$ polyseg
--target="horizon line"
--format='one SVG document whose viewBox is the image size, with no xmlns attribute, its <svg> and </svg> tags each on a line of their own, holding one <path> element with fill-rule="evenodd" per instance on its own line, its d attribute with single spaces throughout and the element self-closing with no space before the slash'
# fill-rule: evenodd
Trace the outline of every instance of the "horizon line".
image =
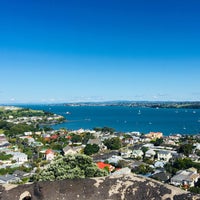
<svg viewBox="0 0 200 200">
<path fill-rule="evenodd" d="M 0 103 L 0 106 L 12 105 L 29 104 L 73 104 L 96 103 L 120 103 L 118 102 L 124 103 L 128 102 L 133 103 L 143 103 L 147 102 L 158 103 L 172 102 L 179 103 L 184 103 L 182 102 L 189 103 L 200 103 L 200 100 L 106 100 L 102 101 L 72 101 L 66 102 L 68 101 L 58 102 L 54 101 L 56 102 L 49 101 L 45 102 L 39 102 L 35 101 L 31 102 L 4 102 Z"/>
</svg>

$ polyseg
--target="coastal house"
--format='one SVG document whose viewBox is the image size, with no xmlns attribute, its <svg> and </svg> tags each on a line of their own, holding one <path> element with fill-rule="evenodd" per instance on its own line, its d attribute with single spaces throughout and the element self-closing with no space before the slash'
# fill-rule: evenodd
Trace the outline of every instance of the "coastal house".
<svg viewBox="0 0 200 200">
<path fill-rule="evenodd" d="M 145 134 L 146 139 L 147 138 L 152 139 L 159 139 L 163 137 L 163 133 L 159 132 L 151 132 L 147 134 Z"/>
<path fill-rule="evenodd" d="M 43 143 L 41 142 L 36 141 L 30 144 L 32 145 L 29 146 L 35 147 L 39 147 L 43 146 Z"/>
<path fill-rule="evenodd" d="M 39 136 L 43 133 L 41 131 L 37 131 L 36 130 L 35 135 L 39 135 Z"/>
<path fill-rule="evenodd" d="M 46 160 L 50 161 L 54 159 L 55 155 L 54 151 L 50 149 L 47 149 L 45 152 L 45 156 Z"/>
<path fill-rule="evenodd" d="M 0 184 L 4 184 L 15 183 L 20 181 L 20 178 L 17 177 L 13 175 L 7 174 L 5 175 L 0 176 Z"/>
<path fill-rule="evenodd" d="M 154 167 L 157 168 L 164 168 L 165 162 L 161 161 L 157 161 L 154 163 Z"/>
<path fill-rule="evenodd" d="M 109 172 L 113 171 L 115 168 L 115 167 L 109 164 L 103 162 L 100 162 L 96 163 L 98 168 L 100 169 L 104 169 L 107 168 Z"/>
<path fill-rule="evenodd" d="M 173 134 L 175 135 L 171 135 L 167 137 L 170 138 L 172 140 L 176 142 L 180 142 L 179 141 L 182 136 L 181 134 Z"/>
<path fill-rule="evenodd" d="M 142 158 L 144 154 L 142 150 L 133 150 L 132 153 L 131 157 L 134 158 Z"/>
<path fill-rule="evenodd" d="M 28 135 L 29 136 L 23 136 L 19 137 L 20 139 L 25 140 L 25 138 L 28 142 L 30 144 L 34 142 L 35 142 L 35 140 L 32 136 Z"/>
<path fill-rule="evenodd" d="M 153 158 L 156 154 L 156 152 L 154 150 L 150 149 L 147 151 L 146 150 L 145 157 L 149 158 Z"/>
<path fill-rule="evenodd" d="M 193 145 L 195 148 L 195 150 L 200 150 L 200 143 L 196 143 Z"/>
<path fill-rule="evenodd" d="M 59 136 L 56 134 L 54 134 L 50 136 L 51 141 L 52 140 L 54 140 L 58 139 Z"/>
<path fill-rule="evenodd" d="M 147 143 L 145 144 L 141 147 L 145 147 L 149 149 L 154 149 L 155 148 L 154 144 L 150 143 Z"/>
<path fill-rule="evenodd" d="M 26 136 L 28 136 L 32 135 L 32 132 L 31 131 L 27 132 L 24 132 L 25 137 Z"/>
<path fill-rule="evenodd" d="M 140 142 L 141 138 L 137 136 L 133 136 L 132 139 L 133 137 L 133 144 Z"/>
<path fill-rule="evenodd" d="M 166 151 L 162 150 L 163 151 L 159 151 L 158 150 L 157 155 L 158 158 L 156 158 L 160 161 L 168 162 L 172 157 L 172 155 L 170 151 Z"/>
<path fill-rule="evenodd" d="M 152 178 L 156 180 L 158 180 L 164 183 L 168 183 L 170 181 L 171 175 L 170 173 L 166 172 L 160 172 L 156 173 L 150 176 Z"/>
<path fill-rule="evenodd" d="M 113 155 L 111 157 L 106 160 L 110 163 L 112 163 L 117 164 L 120 160 L 124 160 L 123 159 L 121 156 Z"/>
<path fill-rule="evenodd" d="M 79 152 L 83 149 L 82 148 L 81 146 L 77 146 L 73 147 L 68 145 L 69 146 L 64 147 L 63 150 L 63 154 L 65 155 L 72 154 L 81 153 Z"/>
<path fill-rule="evenodd" d="M 190 154 L 189 157 L 193 162 L 199 162 L 200 158 L 200 156 L 199 156 L 195 154 Z"/>
<path fill-rule="evenodd" d="M 132 145 L 134 144 L 134 140 L 131 136 L 127 138 L 126 136 L 126 138 L 122 138 L 122 143 Z"/>
<path fill-rule="evenodd" d="M 10 146 L 10 144 L 7 139 L 5 135 L 4 134 L 0 134 L 0 148 L 2 148 Z"/>
<path fill-rule="evenodd" d="M 16 170 L 12 175 L 13 175 L 18 178 L 21 179 L 28 177 L 32 174 L 30 173 L 28 173 L 20 170 Z"/>
<path fill-rule="evenodd" d="M 120 150 L 120 155 L 124 158 L 130 158 L 132 154 L 132 150 L 127 148 L 124 148 Z"/>
<path fill-rule="evenodd" d="M 17 152 L 9 152 L 9 154 L 13 155 L 12 160 L 16 161 L 18 164 L 22 164 L 28 161 L 28 157 L 25 153 Z"/>
<path fill-rule="evenodd" d="M 194 168 L 190 168 L 186 170 L 181 170 L 176 173 L 176 175 L 172 177 L 170 183 L 176 186 L 180 186 L 181 185 L 186 186 L 193 187 L 194 185 L 198 180 L 200 176 L 199 175 L 197 172 L 197 169 Z"/>
</svg>

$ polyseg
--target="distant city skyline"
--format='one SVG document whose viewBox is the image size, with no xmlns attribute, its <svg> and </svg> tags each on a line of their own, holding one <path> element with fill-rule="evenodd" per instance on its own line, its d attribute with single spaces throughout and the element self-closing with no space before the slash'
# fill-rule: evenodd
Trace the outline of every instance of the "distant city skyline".
<svg viewBox="0 0 200 200">
<path fill-rule="evenodd" d="M 72 1 L 56 0 L 29 1 L 25 0 L 0 1 L 0 104 L 31 103 L 52 103 L 106 101 L 119 100 L 146 101 L 200 101 L 200 36 L 200 2 L 196 0 L 156 1 L 143 0 L 139 1 L 133 0 L 103 0 L 99 1 L 89 0 L 77 0 Z"/>
</svg>

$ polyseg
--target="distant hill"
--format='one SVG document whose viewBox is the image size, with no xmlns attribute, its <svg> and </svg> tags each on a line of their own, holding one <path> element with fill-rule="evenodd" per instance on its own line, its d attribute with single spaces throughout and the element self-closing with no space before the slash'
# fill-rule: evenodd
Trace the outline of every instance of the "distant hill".
<svg viewBox="0 0 200 200">
<path fill-rule="evenodd" d="M 109 101 L 105 102 L 88 102 L 70 103 L 66 103 L 63 105 L 68 106 L 122 106 L 137 107 L 141 107 L 158 108 L 175 108 L 196 109 L 200 109 L 200 101 L 192 102 L 191 101 L 185 102 L 187 101 L 181 102 L 162 101 Z"/>
<path fill-rule="evenodd" d="M 72 180 L 66 180 L 51 182 L 40 182 L 32 184 L 20 185 L 15 188 L 6 190 L 1 185 L 0 192 L 0 200 L 23 200 L 27 199 L 36 200 L 84 200 L 148 200 L 152 200 L 150 199 L 159 200 L 173 200 L 185 200 L 200 199 L 200 196 L 196 196 L 186 192 L 178 188 L 169 185 L 163 184 L 153 180 L 131 174 L 129 175 L 120 176 L 112 177 L 112 176 L 101 178 L 82 179 Z M 30 198 L 26 197 L 31 194 Z"/>
</svg>

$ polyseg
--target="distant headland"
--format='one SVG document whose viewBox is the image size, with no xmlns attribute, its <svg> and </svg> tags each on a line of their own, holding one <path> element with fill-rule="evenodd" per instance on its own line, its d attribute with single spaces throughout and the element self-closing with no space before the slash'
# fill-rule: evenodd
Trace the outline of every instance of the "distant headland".
<svg viewBox="0 0 200 200">
<path fill-rule="evenodd" d="M 139 107 L 156 108 L 173 108 L 180 109 L 178 108 L 191 109 L 200 109 L 200 101 L 182 101 L 178 102 L 174 101 L 107 101 L 103 102 L 86 102 L 68 103 L 64 103 L 65 106 L 122 106 L 135 107 Z"/>
</svg>

